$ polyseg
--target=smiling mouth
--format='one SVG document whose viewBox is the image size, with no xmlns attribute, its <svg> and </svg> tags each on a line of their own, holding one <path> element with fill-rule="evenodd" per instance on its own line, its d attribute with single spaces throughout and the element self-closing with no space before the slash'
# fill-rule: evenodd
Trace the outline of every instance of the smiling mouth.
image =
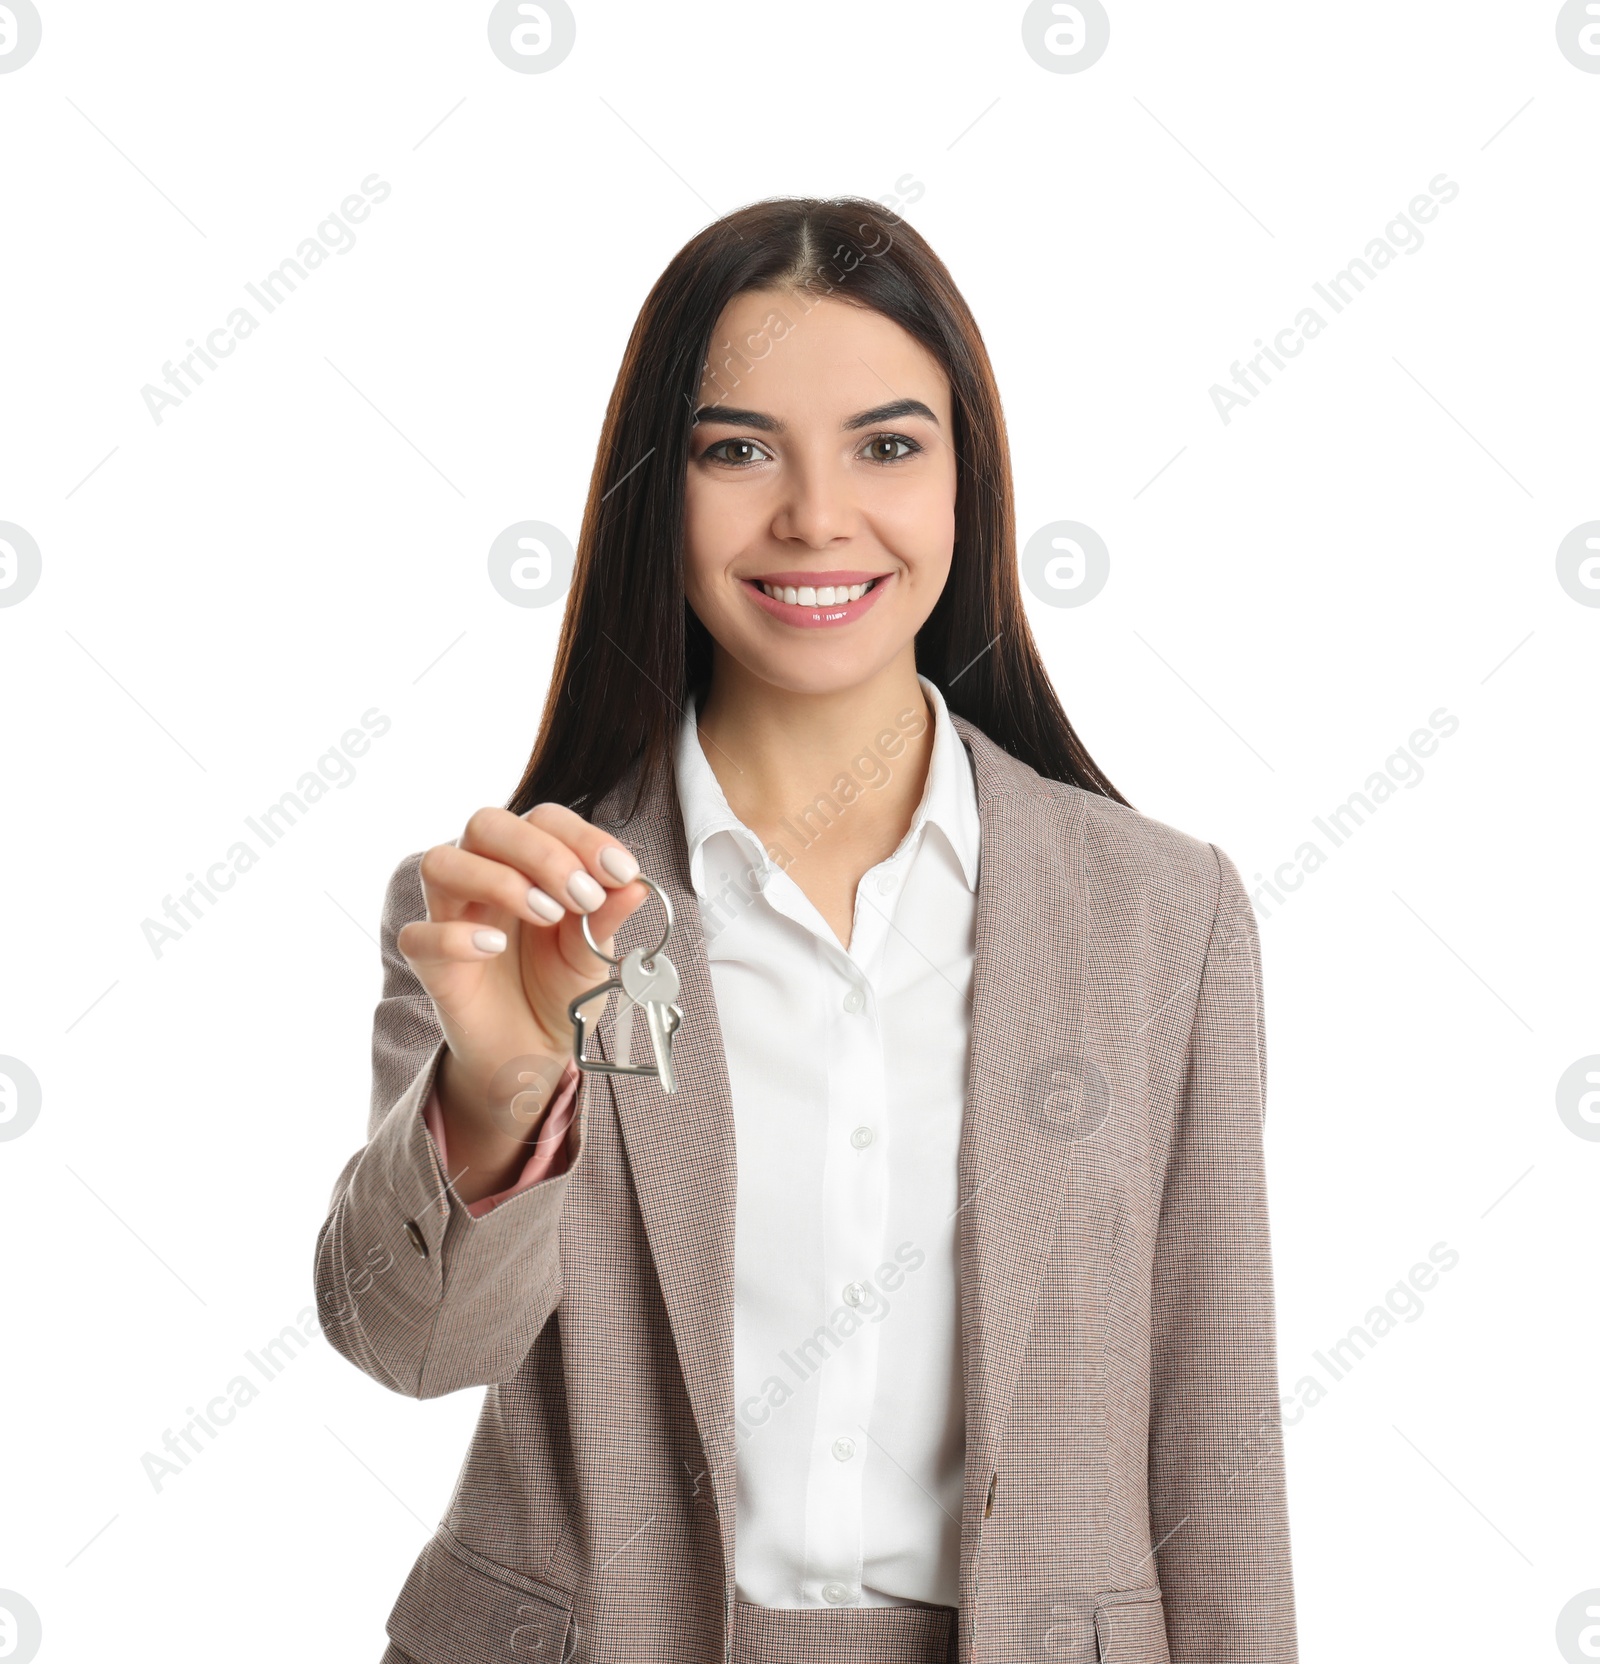
<svg viewBox="0 0 1600 1664">
<path fill-rule="evenodd" d="M 754 605 L 779 624 L 802 630 L 846 628 L 871 611 L 881 594 L 893 584 L 895 573 L 873 574 L 858 570 L 839 570 L 823 573 L 793 570 L 740 580 Z M 816 582 L 821 577 L 832 582 Z"/>
<path fill-rule="evenodd" d="M 884 575 L 856 583 L 818 586 L 774 583 L 758 579 L 747 580 L 770 598 L 790 605 L 811 606 L 831 606 L 845 604 L 858 600 L 876 586 Z"/>
</svg>

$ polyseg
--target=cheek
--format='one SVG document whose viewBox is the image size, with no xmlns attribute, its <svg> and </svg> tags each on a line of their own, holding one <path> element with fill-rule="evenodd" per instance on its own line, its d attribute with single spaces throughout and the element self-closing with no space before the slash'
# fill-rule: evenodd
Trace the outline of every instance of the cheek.
<svg viewBox="0 0 1600 1664">
<path fill-rule="evenodd" d="M 691 476 L 686 483 L 684 503 L 684 563 L 686 588 L 692 605 L 704 590 L 706 576 L 717 563 L 720 551 L 719 545 L 726 534 L 725 521 L 712 511 L 704 493 L 696 490 L 696 480 Z"/>
<path fill-rule="evenodd" d="M 684 527 L 686 551 L 706 560 L 726 559 L 740 547 L 747 534 L 747 523 L 751 517 L 751 509 L 740 500 L 744 493 L 717 491 L 716 485 L 691 472 L 686 479 L 684 497 Z"/>
<path fill-rule="evenodd" d="M 956 528 L 954 494 L 935 491 L 913 494 L 895 506 L 880 521 L 884 534 L 892 543 L 897 554 L 910 563 L 934 570 L 949 564 Z"/>
</svg>

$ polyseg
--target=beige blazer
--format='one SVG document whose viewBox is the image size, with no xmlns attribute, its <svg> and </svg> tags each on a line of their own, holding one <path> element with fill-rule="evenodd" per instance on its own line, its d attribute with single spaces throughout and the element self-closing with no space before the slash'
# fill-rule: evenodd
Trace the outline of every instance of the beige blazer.
<svg viewBox="0 0 1600 1664">
<path fill-rule="evenodd" d="M 1039 776 L 958 715 L 952 718 L 974 761 L 981 830 L 972 1047 L 959 1161 L 962 1341 L 967 1424 L 958 1625 L 961 1664 L 1107 1659 L 1142 1664 L 1294 1664 L 1296 1648 L 1262 1147 L 1265 1070 L 1258 932 L 1236 868 L 1219 849 L 1109 800 Z M 481 1417 L 453 1498 L 389 1616 L 390 1659 L 480 1664 L 518 1658 L 714 1663 L 727 1658 L 733 1608 L 736 1480 L 732 1353 L 736 1150 L 723 1044 L 675 794 L 665 784 L 625 826 L 626 781 L 593 814 L 672 896 L 684 1023 L 676 1042 L 677 1095 L 640 1076 L 584 1075 L 569 1169 L 474 1221 L 447 1186 L 421 1115 L 444 1044 L 431 1003 L 394 945 L 400 926 L 424 914 L 416 854 L 399 864 L 386 895 L 369 1140 L 341 1172 L 315 1254 L 319 1312 L 330 1343 L 386 1388 L 421 1398 L 487 1385 Z M 656 939 L 661 913 L 648 903 L 617 932 L 620 950 Z"/>
</svg>

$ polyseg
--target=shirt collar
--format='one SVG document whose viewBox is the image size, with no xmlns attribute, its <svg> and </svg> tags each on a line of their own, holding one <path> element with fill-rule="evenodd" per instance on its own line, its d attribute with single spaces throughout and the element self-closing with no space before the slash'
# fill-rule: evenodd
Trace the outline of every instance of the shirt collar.
<svg viewBox="0 0 1600 1664">
<path fill-rule="evenodd" d="M 939 827 L 957 860 L 970 891 L 977 888 L 980 829 L 975 783 L 966 749 L 952 721 L 943 697 L 934 683 L 919 673 L 917 679 L 932 710 L 935 728 L 930 764 L 924 791 L 908 831 L 891 860 L 911 848 L 927 823 Z M 759 868 L 771 865 L 764 844 L 732 811 L 699 740 L 693 693 L 684 699 L 675 756 L 677 788 L 694 890 L 705 898 L 703 845 L 719 830 L 733 833 Z"/>
</svg>

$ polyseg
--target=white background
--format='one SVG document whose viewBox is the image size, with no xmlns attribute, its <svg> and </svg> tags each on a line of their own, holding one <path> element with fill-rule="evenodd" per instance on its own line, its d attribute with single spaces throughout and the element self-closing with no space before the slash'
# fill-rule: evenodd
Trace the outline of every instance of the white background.
<svg viewBox="0 0 1600 1664">
<path fill-rule="evenodd" d="M 575 537 L 603 409 L 633 317 L 664 263 L 709 218 L 764 195 L 854 193 L 894 200 L 948 263 L 985 332 L 1007 408 L 1022 537 L 1058 518 L 1089 523 L 1110 547 L 1111 580 L 1088 606 L 1028 608 L 1066 706 L 1098 761 L 1136 806 L 1269 875 L 1442 707 L 1460 727 L 1262 926 L 1270 1065 L 1267 1140 L 1283 1395 L 1327 1389 L 1285 1432 L 1302 1658 L 1555 1659 L 1557 1613 L 1600 1579 L 1593 1416 L 1599 1148 L 1557 1117 L 1557 1079 L 1600 1045 L 1594 965 L 1598 610 L 1562 592 L 1554 554 L 1573 527 L 1598 517 L 1595 169 L 1600 83 L 1557 50 L 1554 4 L 1113 4 L 1110 50 L 1082 74 L 1048 74 L 1023 50 L 1021 5 L 579 6 L 576 50 L 550 74 L 513 74 L 487 48 L 487 5 L 43 5 L 43 46 L 0 86 L 0 511 L 43 551 L 35 593 L 0 613 L 4 947 L 0 1045 L 41 1079 L 43 1114 L 0 1150 L 0 1245 L 6 1273 L 0 1580 L 43 1614 L 45 1658 L 378 1658 L 387 1609 L 449 1495 L 481 1394 L 420 1403 L 386 1393 L 316 1339 L 179 1475 L 154 1488 L 141 1459 L 312 1303 L 311 1254 L 335 1176 L 364 1137 L 379 905 L 393 866 L 512 791 L 534 737 L 562 609 L 512 607 L 488 583 L 487 546 L 513 520 L 546 519 Z M 158 425 L 140 393 L 375 171 L 393 188 L 358 234 Z M 140 929 L 374 706 L 393 728 L 182 940 L 155 956 Z M 1460 194 L 1263 394 L 1223 423 L 1209 393 L 1443 172 Z M 1337 1382 L 1316 1362 L 1442 1241 L 1461 1256 L 1422 1303 Z"/>
</svg>

